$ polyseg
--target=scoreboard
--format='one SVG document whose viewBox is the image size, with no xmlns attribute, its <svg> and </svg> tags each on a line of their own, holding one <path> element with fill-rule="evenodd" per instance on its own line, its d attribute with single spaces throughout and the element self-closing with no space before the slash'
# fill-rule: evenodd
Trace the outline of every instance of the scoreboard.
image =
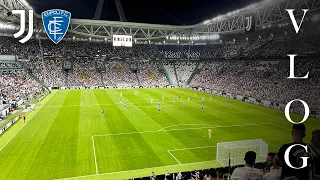
<svg viewBox="0 0 320 180">
<path fill-rule="evenodd" d="M 119 46 L 132 47 L 132 38 L 133 40 L 132 36 L 128 35 L 113 35 L 113 46 Z"/>
</svg>

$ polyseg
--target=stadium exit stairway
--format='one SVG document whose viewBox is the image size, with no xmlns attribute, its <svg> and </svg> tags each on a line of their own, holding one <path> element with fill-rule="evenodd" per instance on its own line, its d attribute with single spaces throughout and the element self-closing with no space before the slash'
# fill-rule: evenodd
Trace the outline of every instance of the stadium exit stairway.
<svg viewBox="0 0 320 180">
<path fill-rule="evenodd" d="M 161 64 L 161 65 L 165 73 L 166 77 L 169 82 L 170 85 L 174 85 L 174 83 L 171 78 L 170 75 L 170 74 L 166 67 L 163 63 L 162 61 Z"/>
<path fill-rule="evenodd" d="M 175 63 L 173 63 L 174 73 L 176 80 L 178 86 L 179 84 L 179 80 L 177 75 L 177 71 L 176 68 Z"/>
<path fill-rule="evenodd" d="M 193 73 L 192 73 L 187 81 L 187 85 L 189 85 L 192 81 L 195 75 L 201 71 L 204 65 L 204 63 L 200 62 L 198 63 L 197 64 L 195 68 L 194 67 Z"/>
</svg>

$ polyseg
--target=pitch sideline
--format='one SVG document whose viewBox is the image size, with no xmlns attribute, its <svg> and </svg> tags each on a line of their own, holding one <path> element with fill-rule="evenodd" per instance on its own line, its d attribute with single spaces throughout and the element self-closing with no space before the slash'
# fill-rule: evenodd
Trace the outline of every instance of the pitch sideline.
<svg viewBox="0 0 320 180">
<path fill-rule="evenodd" d="M 15 133 L 14 136 L 11 137 L 4 145 L 0 150 L 0 153 L 7 145 L 20 131 L 27 125 L 29 121 L 31 121 L 34 116 L 44 107 L 47 102 L 49 102 L 49 100 L 58 92 L 56 91 L 51 97 L 47 99 L 47 100 L 37 112 L 30 117 L 30 120 L 25 123 L 18 131 L 18 132 Z"/>
</svg>

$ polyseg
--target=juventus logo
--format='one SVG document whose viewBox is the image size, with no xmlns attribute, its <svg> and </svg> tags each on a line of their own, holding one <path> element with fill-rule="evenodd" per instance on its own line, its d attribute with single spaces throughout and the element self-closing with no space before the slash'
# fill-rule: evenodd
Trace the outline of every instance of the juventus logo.
<svg viewBox="0 0 320 180">
<path fill-rule="evenodd" d="M 247 23 L 246 27 L 246 31 L 250 31 L 252 27 L 252 16 L 248 16 L 247 18 L 246 16 L 246 23 L 247 21 L 246 25 Z"/>
<path fill-rule="evenodd" d="M 25 15 L 25 11 L 23 10 L 14 10 L 13 9 L 12 14 L 16 14 L 20 15 L 20 30 L 16 33 L 14 35 L 15 38 L 17 38 L 24 34 L 25 30 L 26 19 Z M 33 32 L 33 10 L 29 10 L 29 25 L 28 32 L 26 36 L 20 40 L 19 41 L 20 43 L 24 43 L 28 41 L 32 36 Z"/>
</svg>

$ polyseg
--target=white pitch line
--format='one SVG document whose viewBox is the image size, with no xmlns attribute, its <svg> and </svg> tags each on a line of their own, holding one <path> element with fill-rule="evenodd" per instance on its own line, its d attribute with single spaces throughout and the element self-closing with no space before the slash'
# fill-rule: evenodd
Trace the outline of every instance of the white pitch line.
<svg viewBox="0 0 320 180">
<path fill-rule="evenodd" d="M 169 151 L 175 151 L 184 150 L 197 149 L 208 148 L 215 147 L 217 146 L 203 146 L 201 147 L 187 148 L 178 149 L 168 150 Z"/>
<path fill-rule="evenodd" d="M 264 142 L 275 147 L 280 148 L 280 147 L 269 142 L 263 140 Z"/>
<path fill-rule="evenodd" d="M 181 164 L 174 155 L 173 156 L 169 150 L 167 151 L 176 161 L 176 163 L 177 161 L 180 166 Z"/>
<path fill-rule="evenodd" d="M 271 122 L 272 125 L 282 128 L 289 130 L 291 130 L 291 129 L 283 126 L 272 123 Z"/>
<path fill-rule="evenodd" d="M 178 125 L 167 126 L 163 128 L 162 128 L 159 130 L 157 131 L 161 131 L 167 128 L 171 127 L 182 126 L 186 126 L 191 125 L 189 126 L 202 125 L 207 125 L 214 126 L 216 125 L 208 124 L 176 124 Z"/>
<path fill-rule="evenodd" d="M 113 136 L 122 135 L 139 134 L 149 133 L 162 132 L 178 131 L 189 130 L 193 130 L 209 128 L 209 127 L 210 126 L 206 127 L 192 128 L 173 129 L 167 130 L 158 131 L 160 130 L 153 131 L 149 131 L 135 132 L 122 133 L 112 134 L 92 135 L 95 136 Z M 259 123 L 255 124 L 246 124 L 238 125 L 222 126 L 213 125 L 210 128 L 223 128 L 236 127 L 251 126 L 268 125 L 273 125 L 270 123 Z"/>
<path fill-rule="evenodd" d="M 179 166 L 185 166 L 194 164 L 198 164 L 210 162 L 214 164 L 218 164 L 216 163 L 222 164 L 220 163 L 216 160 L 212 160 L 210 161 L 195 162 L 191 163 L 179 164 L 172 165 L 162 166 L 147 168 L 146 168 L 131 170 L 122 171 L 106 173 L 95 174 L 79 176 L 65 178 L 55 179 L 52 180 L 61 180 L 74 179 L 88 177 L 97 176 L 113 174 L 116 174 L 128 172 L 133 172 L 141 170 L 151 170 L 150 172 L 155 168 L 167 168 Z"/>
<path fill-rule="evenodd" d="M 92 142 L 94 154 L 94 158 L 96 170 L 96 174 L 100 174 L 98 172 L 97 160 L 96 159 L 96 154 L 94 142 L 94 136 L 92 136 Z"/>
<path fill-rule="evenodd" d="M 9 139 L 10 140 L 6 142 L 4 146 L 0 149 L 0 153 L 7 145 L 20 131 L 27 125 L 30 120 L 31 122 L 31 119 L 44 107 L 41 107 L 36 113 L 31 116 L 29 121 L 26 122 L 19 130 L 19 131 L 14 134 L 14 136 Z M 43 105 L 44 106 L 48 101 L 49 103 L 49 101 L 57 92 L 57 91 L 48 99 L 47 100 Z"/>
<path fill-rule="evenodd" d="M 123 104 L 112 103 L 110 104 L 97 104 L 83 105 L 79 104 L 81 105 L 73 105 L 57 106 L 47 106 L 43 108 L 54 108 L 71 107 L 83 107 L 100 106 L 110 106 L 121 105 Z M 134 105 L 136 107 L 148 107 L 153 108 L 157 107 L 156 104 L 157 103 L 143 102 L 139 102 L 137 103 L 129 103 L 126 105 Z M 169 103 L 171 104 L 167 104 L 160 107 L 167 107 L 171 106 L 175 104 L 173 101 L 169 101 L 165 103 Z M 142 106 L 138 106 L 135 104 L 151 104 L 151 106 L 150 105 Z M 154 105 L 153 107 L 152 105 L 153 103 Z"/>
</svg>

